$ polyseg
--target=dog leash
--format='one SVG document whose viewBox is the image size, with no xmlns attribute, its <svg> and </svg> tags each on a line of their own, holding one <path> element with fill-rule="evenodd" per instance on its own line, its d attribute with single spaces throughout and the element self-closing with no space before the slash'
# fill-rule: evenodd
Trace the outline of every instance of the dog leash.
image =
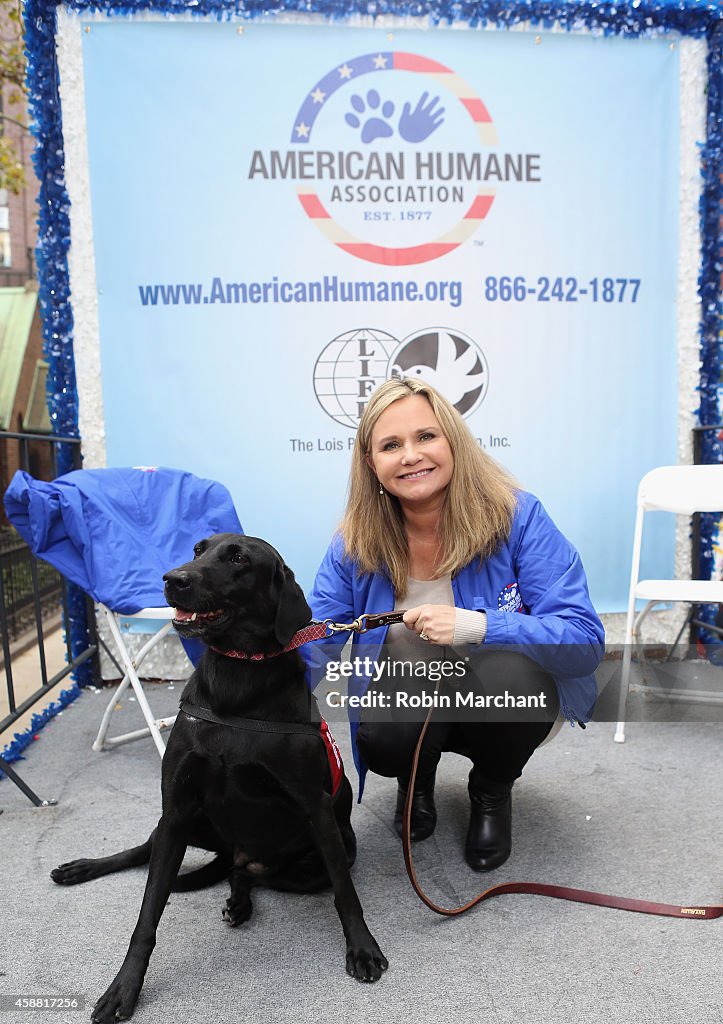
<svg viewBox="0 0 723 1024">
<path fill-rule="evenodd" d="M 402 621 L 404 610 L 378 614 L 362 614 L 351 623 L 337 623 L 330 619 L 319 621 L 314 620 L 305 627 L 295 633 L 287 645 L 280 651 L 265 653 L 258 652 L 250 654 L 241 650 L 226 650 L 210 645 L 213 651 L 224 656 L 243 660 L 258 661 L 280 656 L 312 641 L 327 638 L 336 633 L 354 631 L 361 634 L 378 627 Z"/>
<path fill-rule="evenodd" d="M 419 884 L 413 864 L 410 835 L 411 825 L 411 810 L 420 754 L 434 708 L 434 703 L 426 716 L 415 750 L 403 815 L 403 850 L 406 869 L 414 891 L 426 906 L 442 916 L 458 916 L 491 897 L 514 893 L 537 895 L 642 913 L 680 918 L 711 920 L 723 916 L 723 905 L 699 906 L 682 906 L 612 895 L 571 887 L 531 882 L 511 882 L 498 884 L 489 888 L 459 907 L 447 908 L 439 906 L 426 895 Z M 362 615 L 349 626 L 327 623 L 333 631 L 345 628 L 364 632 L 374 627 L 401 621 L 405 612 L 394 612 L 377 615 Z"/>
<path fill-rule="evenodd" d="M 513 893 L 531 894 L 642 913 L 680 918 L 711 920 L 723 916 L 723 905 L 699 906 L 682 906 L 617 896 L 570 887 L 531 882 L 508 882 L 492 886 L 461 906 L 452 908 L 441 907 L 430 899 L 424 892 L 418 882 L 412 859 L 410 832 L 412 803 L 421 748 L 434 710 L 433 705 L 428 713 L 420 733 L 414 755 L 403 815 L 403 851 L 405 864 L 410 881 L 418 897 L 430 909 L 443 916 L 459 916 L 490 897 Z"/>
</svg>

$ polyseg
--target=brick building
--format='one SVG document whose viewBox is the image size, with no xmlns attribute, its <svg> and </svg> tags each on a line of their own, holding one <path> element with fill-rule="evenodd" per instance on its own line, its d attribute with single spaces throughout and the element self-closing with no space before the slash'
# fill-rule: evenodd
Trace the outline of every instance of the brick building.
<svg viewBox="0 0 723 1024">
<path fill-rule="evenodd" d="M 0 187 L 0 494 L 4 491 L 15 470 L 22 467 L 40 478 L 50 473 L 50 453 L 48 444 L 28 442 L 24 444 L 2 435 L 9 432 L 50 433 L 50 426 L 45 395 L 47 365 L 43 358 L 34 253 L 37 239 L 37 203 L 38 187 L 31 157 L 35 142 L 27 127 L 27 114 L 24 102 L 17 99 L 18 89 L 7 82 L 0 89 L 0 133 L 12 142 L 17 159 L 24 169 L 25 185 L 18 194 Z M 4 48 L 13 44 L 20 28 L 13 22 L 3 18 L 0 22 L 0 42 Z"/>
</svg>

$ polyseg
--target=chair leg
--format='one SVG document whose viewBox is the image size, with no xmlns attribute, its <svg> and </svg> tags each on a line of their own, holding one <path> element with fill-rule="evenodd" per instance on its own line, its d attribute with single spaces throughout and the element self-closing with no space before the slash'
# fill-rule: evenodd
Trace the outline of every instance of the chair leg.
<svg viewBox="0 0 723 1024">
<path fill-rule="evenodd" d="M 696 613 L 698 605 L 691 605 L 685 620 L 674 642 L 670 651 L 665 659 L 666 663 L 672 661 L 674 653 L 685 631 L 689 629 Z"/>
<path fill-rule="evenodd" d="M 131 677 L 131 683 L 135 692 L 137 700 L 147 724 L 159 754 L 163 758 L 165 751 L 165 743 L 162 738 L 157 724 L 140 681 L 134 671 L 135 680 Z"/>
<path fill-rule="evenodd" d="M 618 714 L 618 720 L 613 740 L 618 743 L 625 742 L 626 707 L 629 694 L 633 648 L 640 634 L 640 626 L 655 602 L 648 602 L 637 617 L 629 617 L 624 644 L 619 705 Z"/>
<path fill-rule="evenodd" d="M 627 638 L 624 646 L 620 690 L 620 696 L 618 714 L 618 720 L 614 737 L 614 741 L 618 743 L 625 743 L 625 726 L 626 708 L 629 690 L 631 668 L 632 650 L 632 638 Z"/>
<path fill-rule="evenodd" d="M 161 757 L 165 754 L 165 744 L 136 671 L 136 667 L 147 653 L 170 628 L 170 623 L 144 646 L 138 657 L 135 661 L 131 658 L 125 645 L 114 613 L 104 608 L 109 627 L 117 649 L 122 659 L 129 683 L 132 687 L 151 736 Z M 146 731 L 126 735 L 123 739 L 137 738 Z"/>
<path fill-rule="evenodd" d="M 97 736 L 92 745 L 92 751 L 99 752 L 105 749 L 106 738 L 112 715 L 116 705 L 123 694 L 130 684 L 130 677 L 126 674 L 120 684 L 114 691 L 107 705 L 102 718 Z"/>
<path fill-rule="evenodd" d="M 632 656 L 633 650 L 640 638 L 642 624 L 653 607 L 660 602 L 653 600 L 648 602 L 626 630 L 626 636 L 624 645 L 621 678 L 621 686 L 617 725 L 613 741 L 620 743 L 625 742 L 625 725 L 626 709 L 630 686 L 630 679 L 632 667 Z"/>
</svg>

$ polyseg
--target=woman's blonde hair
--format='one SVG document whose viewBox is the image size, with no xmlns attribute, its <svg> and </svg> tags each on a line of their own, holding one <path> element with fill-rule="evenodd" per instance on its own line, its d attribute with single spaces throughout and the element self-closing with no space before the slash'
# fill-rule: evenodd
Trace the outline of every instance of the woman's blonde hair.
<svg viewBox="0 0 723 1024">
<path fill-rule="evenodd" d="M 405 595 L 409 573 L 409 553 L 401 506 L 396 496 L 380 491 L 379 482 L 367 459 L 371 452 L 372 432 L 381 414 L 394 402 L 416 395 L 423 396 L 429 403 L 451 448 L 454 464 L 440 516 L 441 557 L 436 569 L 436 577 L 458 572 L 477 557 L 481 559 L 490 556 L 509 535 L 517 501 L 517 485 L 510 475 L 493 459 L 484 452 L 453 405 L 431 386 L 420 380 L 394 378 L 380 385 L 372 394 L 362 414 L 354 446 L 346 510 L 340 528 L 346 552 L 364 572 L 388 572 L 398 596 Z"/>
</svg>

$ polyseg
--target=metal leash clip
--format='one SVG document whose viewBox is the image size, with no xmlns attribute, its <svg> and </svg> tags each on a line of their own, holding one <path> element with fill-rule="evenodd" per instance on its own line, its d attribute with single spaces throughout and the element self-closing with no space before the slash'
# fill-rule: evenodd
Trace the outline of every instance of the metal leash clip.
<svg viewBox="0 0 723 1024">
<path fill-rule="evenodd" d="M 405 609 L 380 613 L 363 613 L 350 624 L 337 623 L 330 619 L 326 619 L 322 622 L 332 634 L 338 632 L 353 631 L 361 634 L 376 628 L 403 621 Z"/>
<path fill-rule="evenodd" d="M 369 616 L 368 614 L 362 614 L 350 624 L 337 623 L 330 619 L 325 619 L 323 621 L 330 633 L 345 632 L 354 631 L 358 633 L 365 633 L 368 629 L 366 621 Z"/>
</svg>

